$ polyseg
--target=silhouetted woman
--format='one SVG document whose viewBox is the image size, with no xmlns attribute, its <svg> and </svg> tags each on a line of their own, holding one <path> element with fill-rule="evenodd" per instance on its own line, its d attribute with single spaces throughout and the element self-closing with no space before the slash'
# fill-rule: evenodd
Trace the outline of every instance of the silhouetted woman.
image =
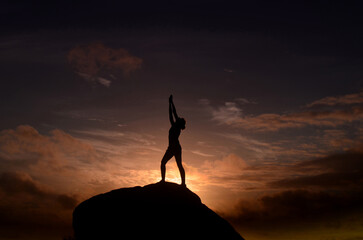
<svg viewBox="0 0 363 240">
<path fill-rule="evenodd" d="M 166 164 L 173 156 L 175 157 L 179 170 L 181 177 L 182 182 L 181 186 L 186 186 L 185 181 L 185 173 L 184 169 L 182 165 L 182 149 L 178 139 L 182 129 L 184 131 L 186 122 L 184 118 L 179 118 L 176 112 L 176 110 L 173 102 L 173 98 L 172 94 L 169 98 L 169 117 L 171 125 L 169 132 L 169 145 L 161 162 L 161 170 L 162 182 L 165 182 Z M 174 114 L 174 119 L 173 117 Z M 174 120 L 175 117 L 175 122 Z"/>
</svg>

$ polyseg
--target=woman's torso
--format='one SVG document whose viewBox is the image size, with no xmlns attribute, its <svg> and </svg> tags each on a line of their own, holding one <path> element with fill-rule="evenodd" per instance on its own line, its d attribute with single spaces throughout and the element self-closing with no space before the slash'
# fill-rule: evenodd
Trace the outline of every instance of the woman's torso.
<svg viewBox="0 0 363 240">
<path fill-rule="evenodd" d="M 175 125 L 175 124 L 170 128 L 169 133 L 169 146 L 180 146 L 179 140 L 178 139 L 180 135 L 181 131 L 181 129 L 176 126 Z"/>
</svg>

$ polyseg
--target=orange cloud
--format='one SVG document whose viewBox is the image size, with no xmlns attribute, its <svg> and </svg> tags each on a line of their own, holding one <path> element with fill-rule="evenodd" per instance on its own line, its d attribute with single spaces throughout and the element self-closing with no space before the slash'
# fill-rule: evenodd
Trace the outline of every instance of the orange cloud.
<svg viewBox="0 0 363 240">
<path fill-rule="evenodd" d="M 202 169 L 203 169 L 205 175 L 212 181 L 213 178 L 220 178 L 241 175 L 243 170 L 248 166 L 246 162 L 240 157 L 234 154 L 230 154 L 219 160 L 206 160 L 203 164 L 201 168 Z"/>
<path fill-rule="evenodd" d="M 78 195 L 83 198 L 122 186 L 124 187 L 150 183 L 160 177 L 159 165 L 162 154 L 155 146 L 152 139 L 145 138 L 135 133 L 122 134 L 109 131 L 104 132 L 90 131 L 80 139 L 72 136 L 59 129 L 52 130 L 47 134 L 41 134 L 33 127 L 26 125 L 21 125 L 14 129 L 8 129 L 0 131 L 0 170 L 25 172 L 32 176 L 36 176 L 39 181 L 60 191 Z M 101 136 L 95 139 L 90 134 Z M 156 158 L 158 161 L 149 161 Z"/>
<path fill-rule="evenodd" d="M 9 163 L 21 165 L 24 167 L 28 167 L 36 165 L 41 165 L 49 169 L 60 170 L 64 169 L 73 165 L 73 161 L 79 160 L 86 161 L 90 161 L 94 160 L 96 153 L 94 148 L 90 145 L 78 140 L 61 130 L 57 129 L 51 131 L 49 136 L 40 134 L 36 129 L 28 125 L 20 125 L 15 130 L 11 129 L 3 130 L 0 133 L 0 158 Z"/>
<path fill-rule="evenodd" d="M 362 91 L 359 93 L 349 94 L 341 96 L 329 97 L 324 98 L 313 102 L 307 105 L 308 108 L 318 106 L 330 106 L 341 105 L 358 104 L 362 104 L 363 102 L 363 91 Z"/>
<path fill-rule="evenodd" d="M 334 127 L 355 121 L 363 120 L 363 107 L 357 106 L 342 110 L 335 110 L 313 111 L 304 111 L 296 113 L 286 114 L 262 114 L 255 117 L 250 117 L 240 118 L 236 120 L 233 124 L 237 126 L 249 129 L 253 129 L 261 131 L 275 131 L 284 128 L 297 128 L 306 126 L 310 125 L 317 126 L 327 126 Z"/>
<path fill-rule="evenodd" d="M 267 113 L 254 116 L 244 114 L 242 109 L 237 102 L 226 102 L 225 105 L 215 108 L 211 107 L 209 102 L 204 100 L 201 103 L 207 106 L 213 115 L 213 119 L 220 123 L 242 128 L 247 129 L 251 129 L 257 131 L 276 131 L 285 128 L 299 128 L 311 125 L 312 126 L 325 126 L 334 127 L 356 121 L 361 121 L 363 118 L 363 98 L 362 92 L 358 94 L 351 94 L 338 97 L 330 97 L 321 99 L 310 104 L 308 104 L 309 107 L 323 105 L 330 107 L 330 108 L 311 110 L 312 109 L 304 110 L 299 112 L 283 114 L 271 113 Z M 335 107 L 338 105 L 342 105 L 344 106 Z"/>
<path fill-rule="evenodd" d="M 227 188 L 236 192 L 242 193 L 252 189 L 265 189 L 265 183 L 275 178 L 277 172 L 284 168 L 279 166 L 277 168 L 274 166 L 266 166 L 262 164 L 258 165 L 251 165 L 247 163 L 244 159 L 239 156 L 235 154 L 230 154 L 219 160 L 206 160 L 203 165 L 198 169 L 203 176 L 204 182 L 202 183 Z M 285 175 L 283 172 L 281 175 Z"/>
<path fill-rule="evenodd" d="M 116 49 L 110 48 L 101 43 L 90 43 L 92 44 L 78 46 L 70 50 L 67 57 L 70 64 L 76 73 L 83 78 L 90 81 L 95 81 L 105 86 L 109 87 L 112 81 L 115 77 L 112 73 L 116 74 L 119 71 L 126 75 L 140 68 L 142 63 L 142 59 L 131 55 L 128 51 L 122 48 Z"/>
<path fill-rule="evenodd" d="M 58 129 L 53 130 L 46 134 L 39 133 L 34 127 L 27 125 L 21 125 L 14 129 L 0 130 L 0 235 L 21 239 L 31 236 L 35 239 L 46 239 L 47 229 L 52 229 L 50 235 L 58 234 L 59 240 L 71 230 L 71 215 L 72 209 L 76 203 L 97 194 L 121 187 L 134 186 L 142 183 L 147 184 L 152 180 L 159 179 L 160 173 L 158 168 L 151 170 L 144 166 L 141 170 L 137 167 L 137 163 L 128 161 L 124 164 L 119 155 L 115 157 L 110 154 L 101 151 L 85 141 L 78 139 L 63 131 Z M 17 229 L 22 229 L 22 233 L 17 234 Z M 37 229 L 41 232 L 32 232 L 32 229 Z"/>
<path fill-rule="evenodd" d="M 244 169 L 248 166 L 246 162 L 240 157 L 234 154 L 229 154 L 221 160 L 217 160 L 212 163 L 212 168 L 213 168 L 217 170 L 221 173 L 236 174 L 240 174 L 243 169 Z"/>
<path fill-rule="evenodd" d="M 0 169 L 8 171 L 25 172 L 31 176 L 35 176 L 37 180 L 54 189 L 61 193 L 77 194 L 82 198 L 90 196 L 91 194 L 113 188 L 120 184 L 118 178 L 113 177 L 113 172 L 120 174 L 122 169 L 117 163 L 111 161 L 107 154 L 102 153 L 95 149 L 92 145 L 81 140 L 77 139 L 61 130 L 57 129 L 50 131 L 48 135 L 39 133 L 35 128 L 27 125 L 21 125 L 14 129 L 1 130 L 0 135 Z"/>
</svg>

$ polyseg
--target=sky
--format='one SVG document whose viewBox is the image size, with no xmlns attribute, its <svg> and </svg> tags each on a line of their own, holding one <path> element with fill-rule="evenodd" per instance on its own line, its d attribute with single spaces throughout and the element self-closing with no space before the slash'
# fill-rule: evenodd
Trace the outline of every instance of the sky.
<svg viewBox="0 0 363 240">
<path fill-rule="evenodd" d="M 363 124 L 363 55 L 362 4 L 358 1 L 213 1 L 54 1 L 6 1 L 1 3 L 0 64 L 1 83 L 0 100 L 0 239 L 66 239 L 72 235 L 71 214 L 76 205 L 94 195 L 125 187 L 142 186 L 160 181 L 160 161 L 167 147 L 169 127 L 168 98 L 172 93 L 178 114 L 187 120 L 186 128 L 180 136 L 187 187 L 200 196 L 203 203 L 229 221 L 246 240 L 287 239 L 334 240 L 363 240 Z M 181 183 L 175 160 L 167 163 L 167 181 Z"/>
</svg>

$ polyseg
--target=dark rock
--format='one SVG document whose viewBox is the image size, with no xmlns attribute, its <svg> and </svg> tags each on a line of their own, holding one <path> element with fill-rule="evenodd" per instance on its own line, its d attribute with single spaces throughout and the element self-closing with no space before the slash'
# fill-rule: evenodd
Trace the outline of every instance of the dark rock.
<svg viewBox="0 0 363 240">
<path fill-rule="evenodd" d="M 159 240 L 174 239 L 203 239 L 244 240 L 233 228 L 229 223 L 203 204 L 198 196 L 185 187 L 172 183 L 157 183 L 142 187 L 124 188 L 95 196 L 83 202 L 76 207 L 73 213 L 73 226 L 76 240 L 85 240 L 96 239 L 100 240 L 117 239 L 155 239 Z"/>
</svg>

